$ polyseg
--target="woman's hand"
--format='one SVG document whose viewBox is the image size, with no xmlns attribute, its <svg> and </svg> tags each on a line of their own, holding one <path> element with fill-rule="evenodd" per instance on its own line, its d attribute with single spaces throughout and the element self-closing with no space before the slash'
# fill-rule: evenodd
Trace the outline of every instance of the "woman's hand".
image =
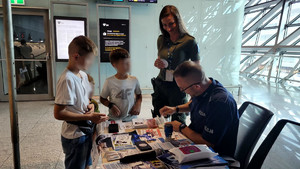
<svg viewBox="0 0 300 169">
<path fill-rule="evenodd" d="M 155 61 L 154 66 L 158 68 L 158 69 L 162 69 L 165 68 L 165 65 L 163 61 L 159 58 L 158 57 Z"/>
<path fill-rule="evenodd" d="M 173 107 L 165 106 L 159 110 L 160 114 L 165 117 L 169 115 L 171 115 L 175 113 L 176 111 L 176 107 Z"/>
</svg>

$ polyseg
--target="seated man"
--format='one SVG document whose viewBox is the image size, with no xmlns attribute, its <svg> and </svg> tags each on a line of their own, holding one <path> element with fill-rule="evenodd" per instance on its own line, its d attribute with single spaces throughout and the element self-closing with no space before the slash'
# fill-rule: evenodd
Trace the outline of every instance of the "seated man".
<svg viewBox="0 0 300 169">
<path fill-rule="evenodd" d="M 170 122 L 173 126 L 173 131 L 179 131 L 195 143 L 198 144 L 205 144 L 211 147 L 221 155 L 225 155 L 233 157 L 235 151 L 237 139 L 237 134 L 239 122 L 239 116 L 236 103 L 232 95 L 217 81 L 211 78 L 207 78 L 200 65 L 190 61 L 186 61 L 177 67 L 174 73 L 175 80 L 180 89 L 188 94 L 192 97 L 191 101 L 185 104 L 174 107 L 170 107 L 166 106 L 161 109 L 160 110 L 161 115 L 165 116 L 180 112 L 191 112 L 191 123 L 188 127 L 184 124 L 177 121 Z"/>
</svg>

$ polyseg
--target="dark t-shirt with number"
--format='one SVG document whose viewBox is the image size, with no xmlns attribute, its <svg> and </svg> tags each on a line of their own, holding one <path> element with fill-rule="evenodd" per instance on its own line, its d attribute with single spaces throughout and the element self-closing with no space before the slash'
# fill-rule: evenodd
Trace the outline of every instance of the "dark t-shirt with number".
<svg viewBox="0 0 300 169">
<path fill-rule="evenodd" d="M 157 42 L 158 56 L 162 59 L 163 59 L 167 60 L 169 65 L 168 69 L 175 70 L 177 66 L 185 61 L 192 60 L 192 61 L 196 61 L 200 60 L 199 51 L 199 49 L 194 37 L 191 36 L 187 34 L 185 34 L 179 38 L 176 42 L 171 42 L 170 38 L 166 38 L 162 35 L 159 36 Z M 165 80 L 166 69 L 161 69 L 159 75 L 158 74 L 158 79 Z"/>
</svg>

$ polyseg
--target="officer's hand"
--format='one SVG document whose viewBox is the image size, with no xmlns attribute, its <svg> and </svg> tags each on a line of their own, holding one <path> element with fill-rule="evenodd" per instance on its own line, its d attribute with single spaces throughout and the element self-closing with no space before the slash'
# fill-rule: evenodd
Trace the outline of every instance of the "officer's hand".
<svg viewBox="0 0 300 169">
<path fill-rule="evenodd" d="M 175 121 L 165 123 L 168 124 L 172 124 L 173 127 L 173 131 L 179 132 L 179 126 L 183 123 L 178 122 L 180 121 L 175 120 Z"/>
<path fill-rule="evenodd" d="M 165 106 L 159 110 L 160 114 L 165 117 L 169 115 L 171 115 L 175 113 L 176 111 L 176 107 L 173 107 Z"/>
</svg>

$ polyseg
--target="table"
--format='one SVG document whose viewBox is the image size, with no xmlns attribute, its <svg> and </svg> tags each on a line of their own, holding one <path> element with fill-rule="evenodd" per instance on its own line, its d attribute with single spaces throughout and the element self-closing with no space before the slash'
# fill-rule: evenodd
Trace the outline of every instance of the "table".
<svg viewBox="0 0 300 169">
<path fill-rule="evenodd" d="M 135 131 L 140 135 L 141 135 L 146 132 L 152 133 L 150 134 L 153 138 L 157 140 L 153 141 L 148 141 L 148 143 L 153 149 L 159 147 L 165 149 L 163 150 L 168 150 L 172 148 L 174 148 L 174 146 L 169 142 L 162 143 L 160 138 L 158 137 L 163 137 L 164 139 L 164 133 L 163 126 L 156 128 L 135 129 L 131 128 L 125 124 L 125 128 L 123 124 L 119 125 L 121 129 L 119 132 L 121 134 L 117 135 L 113 135 L 108 133 L 108 129 L 107 128 L 108 124 L 105 124 L 105 126 L 102 126 L 102 135 L 107 137 L 103 137 L 103 143 L 100 144 L 98 148 L 101 149 L 101 153 L 99 154 L 98 159 L 100 158 L 101 163 L 100 165 L 97 161 L 93 161 L 93 163 L 97 163 L 99 164 L 98 165 L 93 167 L 96 168 L 103 168 L 107 169 L 114 168 L 133 168 L 133 166 L 141 165 L 145 166 L 149 165 L 150 166 L 155 166 L 155 168 L 164 168 L 161 161 L 157 160 L 152 161 L 148 162 L 139 162 L 127 164 L 121 164 L 118 160 L 110 161 L 107 159 L 105 154 L 115 154 L 115 152 L 111 146 L 107 144 L 106 144 L 105 140 L 109 140 L 109 136 L 111 136 L 112 144 L 115 145 L 114 140 L 120 139 L 119 136 L 125 140 L 126 140 L 126 134 L 123 135 L 121 132 L 123 132 L 127 133 Z M 173 132 L 172 138 L 179 141 L 180 142 L 180 146 L 183 146 L 193 144 L 191 140 L 190 140 L 180 133 L 178 132 Z M 131 149 L 128 145 L 128 147 L 124 146 L 129 149 L 126 149 L 118 151 L 122 156 L 130 154 L 138 153 L 142 152 L 137 149 Z M 115 146 L 115 150 L 116 149 L 120 148 L 117 146 Z M 225 168 L 227 167 L 221 166 L 221 168 Z M 141 139 L 146 141 L 146 138 Z M 220 166 L 218 167 L 213 167 L 216 168 L 220 168 Z M 120 146 L 123 148 L 125 147 Z"/>
</svg>

